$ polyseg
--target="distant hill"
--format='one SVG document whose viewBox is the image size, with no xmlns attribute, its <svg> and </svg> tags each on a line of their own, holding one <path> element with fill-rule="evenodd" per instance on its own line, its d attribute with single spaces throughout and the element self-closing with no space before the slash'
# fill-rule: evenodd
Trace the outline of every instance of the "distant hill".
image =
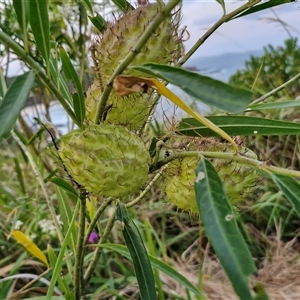
<svg viewBox="0 0 300 300">
<path fill-rule="evenodd" d="M 219 55 L 207 57 L 199 57 L 191 58 L 184 66 L 189 69 L 193 69 L 202 74 L 224 81 L 228 81 L 229 77 L 233 74 L 239 69 L 244 68 L 245 62 L 249 59 L 251 55 L 258 56 L 262 56 L 265 52 L 262 50 L 256 50 L 254 51 L 245 52 L 239 53 L 227 53 Z"/>
</svg>

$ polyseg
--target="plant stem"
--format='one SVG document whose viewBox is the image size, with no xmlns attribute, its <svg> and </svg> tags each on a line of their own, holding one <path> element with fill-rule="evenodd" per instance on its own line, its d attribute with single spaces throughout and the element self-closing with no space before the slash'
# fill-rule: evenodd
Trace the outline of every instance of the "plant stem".
<svg viewBox="0 0 300 300">
<path fill-rule="evenodd" d="M 93 257 L 84 275 L 84 283 L 88 282 L 94 271 L 97 264 L 99 258 L 101 254 L 101 248 L 97 246 L 94 252 Z M 106 225 L 104 232 L 100 239 L 98 243 L 98 245 L 101 245 L 106 239 L 110 233 L 113 226 L 115 222 L 116 206 L 114 206 L 113 210 Z"/>
<path fill-rule="evenodd" d="M 281 85 L 269 92 L 260 97 L 252 102 L 251 105 L 253 105 L 263 101 L 279 91 L 287 86 L 291 83 L 299 78 L 300 78 L 300 72 L 293 77 Z"/>
<path fill-rule="evenodd" d="M 105 87 L 100 100 L 97 107 L 97 111 L 94 122 L 95 124 L 100 123 L 101 118 L 105 109 L 108 98 L 112 89 L 113 82 L 116 76 L 120 75 L 129 65 L 140 52 L 149 39 L 155 31 L 164 20 L 168 16 L 169 16 L 172 10 L 181 0 L 174 0 L 171 1 L 159 11 L 157 15 L 150 25 L 146 29 L 137 42 L 131 49 L 131 50 L 124 59 L 119 65 L 113 73 L 109 79 Z"/>
<path fill-rule="evenodd" d="M 61 243 L 63 242 L 63 235 L 60 226 L 58 222 L 57 217 L 53 203 L 50 199 L 46 190 L 46 187 L 44 181 L 34 160 L 31 154 L 27 148 L 19 138 L 13 130 L 11 130 L 11 134 L 13 138 L 17 143 L 27 157 L 30 163 L 32 169 L 36 177 L 36 178 L 40 185 L 45 198 L 52 218 L 55 226 L 58 237 Z"/>
<path fill-rule="evenodd" d="M 210 28 L 209 29 L 192 47 L 177 64 L 178 67 L 182 66 L 194 53 L 219 27 L 223 24 L 244 11 L 249 8 L 261 2 L 261 0 L 256 0 L 252 1 L 250 0 L 245 4 L 233 11 L 225 15 L 224 15 Z"/>
<path fill-rule="evenodd" d="M 96 212 L 96 213 L 89 226 L 86 233 L 85 234 L 83 245 L 87 245 L 89 237 L 93 230 L 98 220 L 102 214 L 103 212 L 106 208 L 113 200 L 112 198 L 107 198 L 101 205 Z"/>
<path fill-rule="evenodd" d="M 82 282 L 82 272 L 83 264 L 84 250 L 83 243 L 84 239 L 85 223 L 86 201 L 86 194 L 85 190 L 81 190 L 80 203 L 80 217 L 79 224 L 78 241 L 76 249 L 75 263 L 74 276 L 74 282 L 75 298 L 76 300 L 80 300 L 82 292 L 83 287 Z"/>
<path fill-rule="evenodd" d="M 205 157 L 212 158 L 225 159 L 235 161 L 247 165 L 251 166 L 256 169 L 262 172 L 267 172 L 267 173 L 271 172 L 278 173 L 284 175 L 300 178 L 300 171 L 286 169 L 268 165 L 268 163 L 260 161 L 250 158 L 243 154 L 237 154 L 228 152 L 219 152 L 197 151 L 186 151 L 184 152 L 174 153 L 174 154 L 162 160 L 157 164 L 156 169 L 159 169 L 170 162 L 175 159 L 189 157 L 199 157 L 199 159 L 202 154 Z M 155 171 L 152 168 L 151 171 Z"/>
<path fill-rule="evenodd" d="M 38 75 L 41 80 L 53 94 L 57 99 L 63 107 L 69 116 L 70 116 L 74 123 L 80 127 L 80 124 L 71 108 L 59 91 L 49 78 L 41 66 L 17 43 L 9 36 L 2 31 L 0 31 L 0 40 L 5 46 L 9 48 L 23 61 Z"/>
<path fill-rule="evenodd" d="M 133 206 L 139 202 L 153 186 L 157 180 L 161 177 L 163 169 L 163 167 L 148 184 L 145 189 L 141 192 L 139 196 L 130 202 L 127 203 L 126 206 L 128 208 Z"/>
</svg>

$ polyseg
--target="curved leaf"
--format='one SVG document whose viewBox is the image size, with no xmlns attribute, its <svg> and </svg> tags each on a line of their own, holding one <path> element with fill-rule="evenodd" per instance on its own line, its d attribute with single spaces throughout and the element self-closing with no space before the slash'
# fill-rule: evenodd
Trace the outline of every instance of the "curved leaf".
<svg viewBox="0 0 300 300">
<path fill-rule="evenodd" d="M 47 265 L 47 268 L 49 265 L 46 257 L 44 254 L 32 240 L 26 235 L 20 231 L 18 230 L 13 230 L 11 234 L 22 246 L 34 256 L 40 260 Z"/>
<path fill-rule="evenodd" d="M 154 257 L 150 255 L 149 256 L 149 257 L 151 264 L 154 268 L 156 268 L 177 281 L 180 284 L 199 297 L 203 297 L 203 296 L 188 279 L 179 273 L 170 266 L 169 265 Z M 102 245 L 97 245 L 97 246 L 115 251 L 116 251 L 125 257 L 131 259 L 131 258 L 130 254 L 126 246 L 115 244 L 100 244 Z"/>
<path fill-rule="evenodd" d="M 37 47 L 40 52 L 45 60 L 48 69 L 49 64 L 50 46 L 50 28 L 48 14 L 48 0 L 41 1 L 39 0 L 30 0 L 30 23 Z"/>
<path fill-rule="evenodd" d="M 300 217 L 300 197 L 299 199 L 300 191 L 300 183 L 291 177 L 284 175 L 272 173 L 271 176 L 274 182 L 277 186 L 283 193 L 287 199 L 291 204 L 295 210 L 298 216 Z"/>
<path fill-rule="evenodd" d="M 112 0 L 112 1 L 121 11 L 126 12 L 132 10 L 134 10 L 134 8 L 128 1 L 124 0 Z"/>
<path fill-rule="evenodd" d="M 196 175 L 195 186 L 196 198 L 200 213 L 201 219 L 204 225 L 206 233 L 216 253 L 236 292 L 241 299 L 253 299 L 251 293 L 248 283 L 247 276 L 255 272 L 256 270 L 251 254 L 237 226 L 232 208 L 226 195 L 221 181 L 216 171 L 211 163 L 207 159 L 202 158 L 197 168 Z"/>
<path fill-rule="evenodd" d="M 211 121 L 221 129 L 229 135 L 233 136 L 238 135 L 244 136 L 261 135 L 289 135 L 300 134 L 300 123 L 287 122 L 261 118 L 240 116 L 213 116 L 206 118 Z M 218 136 L 215 132 L 208 128 L 204 126 L 198 121 L 192 118 L 185 118 L 178 124 L 178 129 L 179 133 L 190 136 L 198 136 L 200 135 L 204 137 Z"/>
<path fill-rule="evenodd" d="M 150 300 L 157 299 L 154 276 L 153 273 L 147 252 L 140 234 L 138 229 L 132 220 L 129 216 L 126 207 L 120 202 L 117 207 L 116 218 L 119 221 L 124 225 L 123 230 L 123 234 L 126 245 L 128 249 L 133 262 L 134 267 L 141 297 L 142 300 Z"/>
<path fill-rule="evenodd" d="M 0 107 L 2 102 L 2 101 L 7 90 L 7 87 L 5 77 L 4 77 L 2 68 L 0 68 Z"/>
<path fill-rule="evenodd" d="M 101 15 L 97 13 L 96 16 L 88 16 L 90 20 L 93 24 L 99 31 L 99 32 L 103 33 L 105 30 L 107 26 L 107 22 L 105 20 Z"/>
<path fill-rule="evenodd" d="M 300 106 L 300 100 L 293 100 L 289 101 L 285 101 L 266 103 L 262 104 L 250 105 L 249 107 L 249 111 L 257 110 L 261 110 L 278 109 L 287 108 L 296 107 Z"/>
<path fill-rule="evenodd" d="M 252 92 L 239 88 L 231 86 L 221 81 L 189 71 L 171 66 L 148 63 L 140 66 L 130 67 L 137 70 L 160 78 L 179 87 L 188 94 L 198 100 L 210 106 L 214 106 L 222 110 L 233 113 L 243 112 L 248 106 L 252 99 Z"/>
<path fill-rule="evenodd" d="M 64 238 L 63 244 L 61 246 L 59 254 L 54 268 L 53 267 L 53 271 L 50 285 L 48 289 L 46 299 L 52 299 L 57 280 L 60 275 L 63 263 L 63 260 L 64 256 L 68 256 L 68 253 L 66 252 L 67 246 L 71 237 L 72 232 L 74 229 L 76 221 L 78 214 L 80 203 L 80 201 L 78 201 L 73 212 L 72 219 L 69 226 L 68 230 Z M 69 275 L 72 276 L 72 274 Z"/>
<path fill-rule="evenodd" d="M 74 111 L 77 117 L 80 121 L 82 123 L 85 117 L 85 102 L 84 98 L 83 89 L 77 73 L 66 51 L 61 47 L 59 51 L 62 63 L 63 70 L 67 80 L 71 80 L 73 82 L 77 92 L 77 94 L 73 94 L 73 103 Z"/>
<path fill-rule="evenodd" d="M 91 0 L 82 0 L 82 2 L 86 9 L 92 14 L 93 14 L 93 6 L 91 2 L 89 1 Z"/>
<path fill-rule="evenodd" d="M 77 198 L 78 198 L 78 194 L 74 188 L 65 180 L 61 178 L 55 177 L 48 180 L 50 181 L 70 194 L 71 194 Z"/>
<path fill-rule="evenodd" d="M 27 99 L 32 86 L 34 81 L 35 75 L 33 71 L 31 71 L 17 77 L 9 88 L 4 96 L 3 100 L 0 107 L 0 139 L 8 136 L 16 121 Z"/>
<path fill-rule="evenodd" d="M 136 92 L 143 88 L 141 85 L 142 83 L 149 87 L 157 88 L 158 93 L 164 96 L 170 100 L 188 114 L 193 117 L 206 126 L 231 143 L 235 151 L 238 152 L 238 148 L 233 139 L 217 126 L 210 121 L 205 117 L 199 114 L 192 109 L 187 105 L 175 94 L 170 90 L 161 82 L 155 78 L 146 78 L 131 76 L 117 76 L 114 81 L 113 85 L 117 95 L 122 96 L 128 95 Z"/>
<path fill-rule="evenodd" d="M 54 82 L 55 82 L 57 87 L 59 91 L 64 97 L 71 106 L 73 106 L 73 100 L 64 77 L 62 75 L 59 71 L 60 59 L 59 52 L 57 48 L 57 43 L 53 41 L 51 41 L 51 50 L 49 63 L 50 71 L 52 77 Z"/>
<path fill-rule="evenodd" d="M 28 1 L 18 0 L 13 0 L 13 3 L 14 9 L 16 13 L 18 22 L 20 26 L 22 34 L 24 44 L 24 48 L 28 53 L 28 44 L 27 33 L 29 18 L 29 5 Z"/>
<path fill-rule="evenodd" d="M 244 12 L 233 18 L 231 20 L 254 13 L 267 9 L 280 5 L 291 2 L 291 0 L 272 0 L 265 2 L 261 4 L 255 5 L 255 6 L 250 8 Z"/>
</svg>

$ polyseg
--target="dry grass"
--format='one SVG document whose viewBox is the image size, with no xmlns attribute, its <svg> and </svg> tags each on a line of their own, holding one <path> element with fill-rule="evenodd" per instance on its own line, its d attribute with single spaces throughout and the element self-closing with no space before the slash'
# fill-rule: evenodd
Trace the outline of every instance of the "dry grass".
<svg viewBox="0 0 300 300">
<path fill-rule="evenodd" d="M 255 228 L 251 227 L 249 229 L 252 235 L 256 235 L 256 238 L 268 244 L 266 255 L 261 261 L 258 268 L 258 272 L 250 278 L 252 288 L 259 282 L 263 285 L 268 295 L 270 300 L 292 300 L 300 299 L 300 267 L 299 252 L 300 248 L 297 241 L 297 236 L 287 243 L 283 243 L 280 239 L 280 236 L 265 236 Z M 239 300 L 234 291 L 228 279 L 216 257 L 212 255 L 209 243 L 203 253 L 203 261 L 202 265 L 203 277 L 203 291 L 208 300 Z M 199 257 L 199 242 L 197 239 L 182 255 L 175 258 L 176 262 L 173 267 L 197 287 L 198 282 L 198 274 L 201 263 Z M 177 295 L 185 299 L 186 295 L 185 289 L 173 280 L 161 274 L 165 291 L 170 295 Z"/>
</svg>

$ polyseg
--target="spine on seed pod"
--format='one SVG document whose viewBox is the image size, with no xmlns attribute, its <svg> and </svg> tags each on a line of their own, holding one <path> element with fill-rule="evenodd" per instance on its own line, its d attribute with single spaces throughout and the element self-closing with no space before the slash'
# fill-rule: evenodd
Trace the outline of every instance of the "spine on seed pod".
<svg viewBox="0 0 300 300">
<path fill-rule="evenodd" d="M 147 27 L 153 20 L 160 11 L 160 6 L 157 3 L 153 4 L 147 4 L 129 12 L 119 19 L 108 25 L 107 29 L 95 40 L 91 48 L 93 52 L 92 56 L 94 63 L 95 80 L 88 90 L 86 100 L 86 117 L 85 124 L 90 125 L 95 121 L 97 107 L 106 83 L 118 65 L 132 49 Z M 180 58 L 183 52 L 183 47 L 179 32 L 180 8 L 174 14 L 164 20 L 151 37 L 130 65 L 140 65 L 145 63 L 172 64 Z M 148 89 L 140 93 L 123 96 L 118 96 L 113 90 L 110 94 L 104 114 L 101 118 L 103 122 L 124 126 L 132 131 L 140 129 L 147 120 L 155 100 L 152 89 Z M 130 69 L 126 69 L 122 75 L 146 77 L 145 75 Z"/>
</svg>

